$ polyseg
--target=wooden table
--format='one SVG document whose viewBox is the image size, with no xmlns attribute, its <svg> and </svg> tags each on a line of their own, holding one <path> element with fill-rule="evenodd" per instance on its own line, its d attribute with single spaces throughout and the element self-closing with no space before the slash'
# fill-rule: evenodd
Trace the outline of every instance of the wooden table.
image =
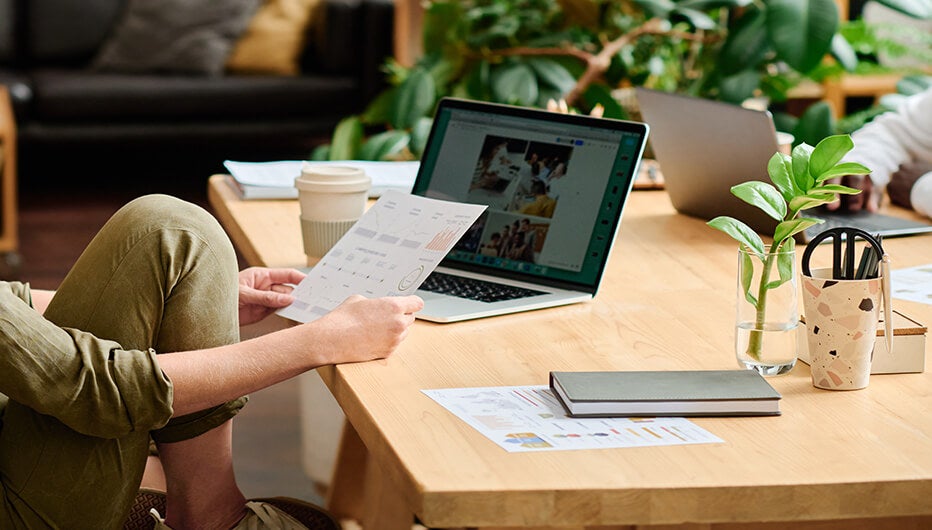
<svg viewBox="0 0 932 530">
<path fill-rule="evenodd" d="M 754 418 L 694 418 L 694 422 L 726 441 L 721 444 L 537 453 L 507 453 L 421 393 L 420 389 L 545 384 L 549 370 L 736 369 L 733 341 L 735 295 L 736 243 L 696 219 L 676 214 L 663 192 L 634 192 L 630 198 L 602 289 L 593 301 L 573 306 L 453 324 L 418 322 L 401 348 L 387 361 L 322 368 L 319 372 L 345 413 L 349 423 L 329 503 L 335 514 L 360 518 L 364 528 L 410 528 L 413 513 L 428 527 L 641 527 L 660 528 L 687 523 L 686 528 L 784 528 L 791 521 L 804 528 L 932 528 L 932 373 L 872 376 L 868 389 L 844 393 L 813 388 L 807 365 L 800 363 L 787 375 L 769 379 L 782 396 L 782 416 Z M 240 202 L 219 175 L 210 180 L 210 202 L 241 252 L 252 265 L 303 266 L 296 201 Z M 932 235 L 885 240 L 896 269 L 932 262 Z M 898 300 L 895 307 L 926 324 L 932 322 L 932 306 Z"/>
</svg>

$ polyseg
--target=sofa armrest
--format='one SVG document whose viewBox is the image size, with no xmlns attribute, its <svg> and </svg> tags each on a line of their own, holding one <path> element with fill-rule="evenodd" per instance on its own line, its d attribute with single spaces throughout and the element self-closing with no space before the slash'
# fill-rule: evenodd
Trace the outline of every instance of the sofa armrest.
<svg viewBox="0 0 932 530">
<path fill-rule="evenodd" d="M 304 68 L 309 71 L 350 75 L 360 79 L 364 97 L 367 101 L 376 95 L 385 85 L 385 75 L 381 69 L 393 52 L 394 10 L 393 0 L 325 0 L 323 12 L 314 25 L 314 38 L 305 54 Z"/>
</svg>

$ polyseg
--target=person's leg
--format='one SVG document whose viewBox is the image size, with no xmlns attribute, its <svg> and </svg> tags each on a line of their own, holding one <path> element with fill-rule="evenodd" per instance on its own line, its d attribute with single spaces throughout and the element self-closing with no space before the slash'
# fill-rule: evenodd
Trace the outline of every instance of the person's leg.
<svg viewBox="0 0 932 530">
<path fill-rule="evenodd" d="M 95 237 L 62 284 L 44 316 L 59 326 L 78 329 L 118 342 L 125 349 L 153 349 L 164 352 L 211 347 L 238 341 L 236 260 L 231 245 L 217 222 L 206 211 L 168 196 L 150 196 L 134 201 L 119 211 Z M 148 455 L 149 432 L 138 432 L 113 440 L 82 435 L 53 419 L 11 402 L 4 418 L 3 438 L 18 437 L 16 445 L 36 454 L 35 465 L 28 470 L 28 483 L 16 484 L 17 510 L 27 513 L 29 520 L 70 526 L 102 528 L 119 527 L 134 498 Z M 167 442 L 166 467 L 173 475 L 186 474 L 185 478 L 168 478 L 182 492 L 195 490 L 190 481 L 199 481 L 203 490 L 216 490 L 242 507 L 242 497 L 230 473 L 214 473 L 219 469 L 231 469 L 229 422 L 245 401 L 241 400 L 211 410 L 175 419 L 152 436 Z M 76 515 L 75 507 L 86 508 Z"/>
</svg>

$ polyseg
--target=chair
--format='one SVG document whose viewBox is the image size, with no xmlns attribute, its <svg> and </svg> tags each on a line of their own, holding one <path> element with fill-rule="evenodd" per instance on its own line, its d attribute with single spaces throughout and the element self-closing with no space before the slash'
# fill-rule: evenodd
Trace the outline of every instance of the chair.
<svg viewBox="0 0 932 530">
<path fill-rule="evenodd" d="M 332 515 L 322 508 L 310 503 L 292 498 L 279 497 L 261 498 L 251 500 L 270 504 L 295 518 L 311 530 L 341 530 L 338 522 Z M 151 509 L 155 509 L 164 515 L 166 498 L 164 493 L 158 491 L 141 489 L 137 494 L 135 502 L 127 519 L 123 526 L 123 530 L 152 530 L 156 523 L 149 514 Z"/>
</svg>

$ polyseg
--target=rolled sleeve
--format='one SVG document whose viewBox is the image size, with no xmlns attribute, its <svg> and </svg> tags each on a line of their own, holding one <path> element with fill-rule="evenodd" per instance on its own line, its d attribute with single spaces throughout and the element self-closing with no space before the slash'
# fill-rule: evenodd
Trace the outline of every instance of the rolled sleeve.
<svg viewBox="0 0 932 530">
<path fill-rule="evenodd" d="M 125 350 L 116 342 L 100 339 L 86 332 L 56 326 L 44 318 L 28 305 L 28 289 L 2 282 L 0 286 L 0 353 L 0 393 L 42 414 L 53 416 L 74 430 L 91 436 L 114 438 L 136 431 L 149 431 L 165 425 L 172 416 L 172 384 L 159 368 L 154 351 Z"/>
</svg>

